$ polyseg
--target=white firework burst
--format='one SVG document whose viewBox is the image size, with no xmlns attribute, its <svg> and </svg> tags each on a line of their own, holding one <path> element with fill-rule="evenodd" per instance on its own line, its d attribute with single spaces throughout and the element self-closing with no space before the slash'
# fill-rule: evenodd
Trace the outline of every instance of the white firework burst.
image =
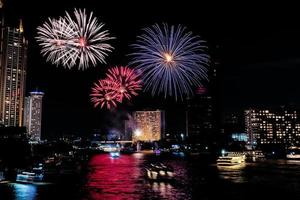
<svg viewBox="0 0 300 200">
<path fill-rule="evenodd" d="M 57 20 L 49 18 L 49 21 L 44 23 L 43 26 L 41 26 L 37 28 L 39 37 L 36 37 L 36 38 L 42 48 L 41 52 L 43 56 L 47 57 L 47 61 L 49 61 L 53 63 L 58 65 L 61 64 L 65 66 L 69 66 L 69 64 L 67 63 L 75 62 L 74 57 L 70 56 L 68 51 L 67 50 L 68 46 L 67 44 L 70 40 L 70 39 L 75 37 L 77 35 L 76 34 L 71 26 L 67 23 L 65 19 L 61 18 Z"/>
<path fill-rule="evenodd" d="M 70 15 L 67 11 L 64 17 L 59 18 L 59 20 L 51 19 L 42 26 L 38 28 L 38 35 L 37 40 L 42 48 L 41 52 L 44 56 L 48 56 L 46 60 L 58 65 L 61 64 L 66 67 L 71 68 L 78 64 L 78 69 L 86 69 L 91 65 L 95 66 L 99 63 L 106 63 L 105 59 L 108 53 L 112 51 L 113 47 L 106 42 L 110 40 L 115 38 L 110 36 L 108 30 L 103 30 L 104 23 L 99 23 L 97 18 L 94 17 L 92 12 L 88 15 L 85 10 L 75 9 L 74 15 Z"/>
</svg>

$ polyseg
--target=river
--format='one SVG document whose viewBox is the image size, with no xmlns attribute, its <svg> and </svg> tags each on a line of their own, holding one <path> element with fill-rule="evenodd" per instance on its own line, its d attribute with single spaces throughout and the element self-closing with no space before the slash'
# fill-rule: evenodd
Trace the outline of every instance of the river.
<svg viewBox="0 0 300 200">
<path fill-rule="evenodd" d="M 205 162 L 200 158 L 188 158 L 172 156 L 164 157 L 151 154 L 136 153 L 129 155 L 122 155 L 118 158 L 112 158 L 107 154 L 98 154 L 90 158 L 87 168 L 80 178 L 71 177 L 58 184 L 32 185 L 28 184 L 8 183 L 4 183 L 0 184 L 0 199 L 33 200 L 56 200 L 61 199 L 84 200 L 103 199 L 108 200 L 169 199 L 240 199 L 286 199 L 286 197 L 292 197 L 296 199 L 300 199 L 300 161 L 278 160 L 270 160 L 254 163 L 248 163 L 244 166 L 239 168 L 219 168 L 214 164 L 209 164 Z M 144 178 L 144 167 L 146 164 L 159 161 L 174 167 L 176 174 L 174 182 L 150 182 Z"/>
</svg>

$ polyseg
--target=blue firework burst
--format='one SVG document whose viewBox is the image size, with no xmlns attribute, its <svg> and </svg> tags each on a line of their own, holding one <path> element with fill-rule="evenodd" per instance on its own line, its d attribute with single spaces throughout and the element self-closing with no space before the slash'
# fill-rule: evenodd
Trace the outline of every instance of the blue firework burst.
<svg viewBox="0 0 300 200">
<path fill-rule="evenodd" d="M 138 36 L 137 42 L 131 46 L 136 51 L 130 55 L 132 58 L 130 64 L 135 67 L 143 73 L 144 90 L 151 91 L 151 95 L 160 94 L 164 94 L 165 97 L 169 96 L 173 96 L 177 99 L 179 96 L 182 100 L 184 96 L 191 96 L 193 93 L 192 86 L 202 86 L 201 82 L 205 79 L 207 79 L 207 68 L 210 58 L 207 52 L 206 42 L 198 36 L 194 36 L 191 32 L 187 32 L 185 27 L 179 26 L 169 26 L 166 24 L 160 25 L 156 24 L 152 26 L 144 29 L 144 33 L 140 36 Z"/>
</svg>

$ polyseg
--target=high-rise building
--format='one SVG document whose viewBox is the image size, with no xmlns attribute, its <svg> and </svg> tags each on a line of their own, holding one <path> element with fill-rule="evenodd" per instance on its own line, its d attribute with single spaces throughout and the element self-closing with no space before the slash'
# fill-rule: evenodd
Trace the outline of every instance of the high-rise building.
<svg viewBox="0 0 300 200">
<path fill-rule="evenodd" d="M 266 109 L 250 109 L 245 111 L 245 118 L 246 132 L 249 138 L 249 143 L 252 145 L 280 144 L 282 144 L 286 146 L 300 144 L 300 123 L 299 118 L 300 120 L 299 112 L 295 110 L 282 109 L 277 111 L 273 110 L 273 111 Z"/>
<path fill-rule="evenodd" d="M 186 135 L 192 143 L 200 143 L 207 144 L 211 142 L 214 138 L 216 134 L 218 120 L 217 111 L 217 89 L 218 85 L 217 78 L 217 69 L 219 65 L 219 62 L 215 62 L 210 66 L 208 74 L 209 78 L 209 82 L 202 86 L 196 89 L 195 93 L 196 93 L 194 97 L 187 98 L 186 119 Z"/>
<path fill-rule="evenodd" d="M 24 121 L 24 126 L 26 126 L 28 135 L 31 140 L 38 141 L 41 139 L 41 131 L 42 111 L 42 99 L 44 94 L 45 93 L 36 91 L 34 92 L 30 92 L 30 96 L 25 98 L 25 105 L 24 116 L 25 114 Z"/>
<path fill-rule="evenodd" d="M 209 135 L 210 135 L 214 134 L 212 133 L 214 126 L 214 124 L 213 119 L 214 121 L 213 109 L 212 96 L 205 94 L 200 94 L 193 98 L 188 100 L 186 115 L 187 133 L 187 137 L 191 139 L 192 141 L 199 142 L 208 143 Z"/>
<path fill-rule="evenodd" d="M 135 111 L 133 114 L 133 118 L 135 122 L 136 129 L 133 131 L 132 138 L 135 141 L 156 141 L 160 140 L 164 138 L 165 126 L 165 116 L 164 111 L 158 110 L 154 111 Z"/>
<path fill-rule="evenodd" d="M 25 93 L 26 69 L 27 65 L 27 49 L 28 43 L 24 36 L 22 21 L 20 21 L 19 28 L 14 28 L 3 26 L 1 28 L 0 55 L 0 122 L 5 126 L 22 126 L 23 124 L 24 95 Z"/>
</svg>

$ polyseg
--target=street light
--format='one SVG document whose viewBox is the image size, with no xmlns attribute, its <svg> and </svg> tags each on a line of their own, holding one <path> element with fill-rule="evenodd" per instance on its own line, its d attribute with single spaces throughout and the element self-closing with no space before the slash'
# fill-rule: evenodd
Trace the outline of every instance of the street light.
<svg viewBox="0 0 300 200">
<path fill-rule="evenodd" d="M 225 156 L 225 150 L 223 148 L 221 151 L 222 156 Z"/>
<path fill-rule="evenodd" d="M 182 133 L 180 135 L 183 142 L 184 138 L 184 134 Z"/>
</svg>

